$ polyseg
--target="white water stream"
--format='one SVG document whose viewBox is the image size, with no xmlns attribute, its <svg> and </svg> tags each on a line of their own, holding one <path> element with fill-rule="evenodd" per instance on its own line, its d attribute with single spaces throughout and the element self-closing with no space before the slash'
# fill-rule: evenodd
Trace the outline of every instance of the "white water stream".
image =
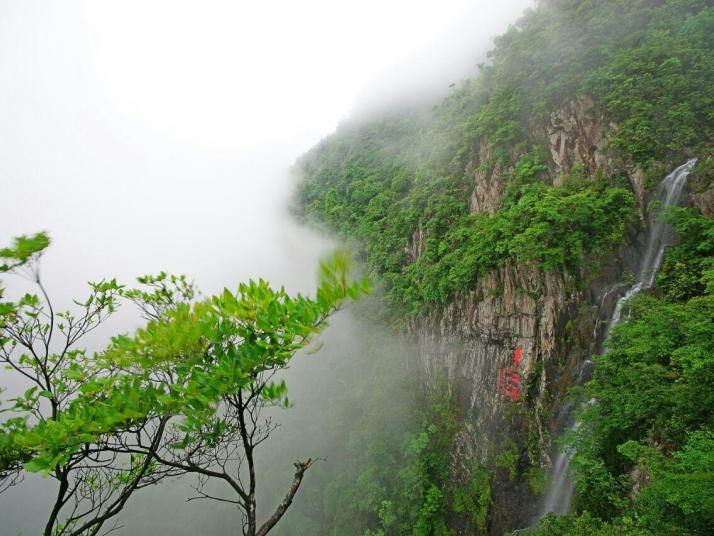
<svg viewBox="0 0 714 536">
<path fill-rule="evenodd" d="M 687 177 L 696 163 L 696 159 L 691 159 L 668 175 L 662 180 L 657 189 L 654 200 L 657 202 L 649 216 L 649 230 L 647 247 L 641 262 L 636 281 L 617 302 L 605 336 L 606 342 L 611 330 L 622 320 L 623 308 L 630 299 L 642 291 L 652 287 L 658 270 L 661 265 L 666 247 L 672 243 L 673 232 L 670 226 L 658 217 L 662 210 L 678 205 Z M 574 494 L 574 484 L 569 474 L 570 463 L 572 452 L 563 449 L 558 455 L 554 464 L 551 483 L 538 518 L 548 513 L 565 514 L 569 512 Z M 576 420 L 569 429 L 575 430 L 579 424 Z"/>
</svg>

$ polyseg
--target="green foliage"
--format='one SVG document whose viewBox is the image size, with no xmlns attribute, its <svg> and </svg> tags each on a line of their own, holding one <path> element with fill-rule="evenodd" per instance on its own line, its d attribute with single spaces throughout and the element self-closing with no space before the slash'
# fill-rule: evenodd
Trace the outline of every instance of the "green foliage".
<svg viewBox="0 0 714 536">
<path fill-rule="evenodd" d="M 606 523 L 585 512 L 581 515 L 557 516 L 550 514 L 541 519 L 536 528 L 528 531 L 528 535 L 539 536 L 652 536 L 660 533 L 651 531 L 636 526 L 636 522 L 630 518 L 625 517 L 613 523 Z"/>
<path fill-rule="evenodd" d="M 481 533 L 485 533 L 487 529 L 487 525 L 488 515 L 491 504 L 491 476 L 488 470 L 483 467 L 476 467 L 471 470 L 471 474 L 465 486 L 457 487 L 453 492 L 454 502 L 453 507 L 453 511 L 458 514 L 465 515 L 475 529 Z"/>
<path fill-rule="evenodd" d="M 662 159 L 710 141 L 712 137 L 714 94 L 711 89 L 714 78 L 714 11 L 703 2 L 665 2 L 659 9 L 651 2 L 633 2 L 635 13 L 650 19 L 649 23 L 630 46 L 608 50 L 605 64 L 593 71 L 585 83 L 585 89 L 598 98 L 609 116 L 619 124 L 611 144 L 638 163 L 646 164 L 655 159 Z"/>
<path fill-rule="evenodd" d="M 398 471 L 397 494 L 389 499 L 391 518 L 387 525 L 380 514 L 381 529 L 384 535 L 445 536 L 453 533 L 447 526 L 453 512 L 461 516 L 477 530 L 481 532 L 485 530 L 487 515 L 491 501 L 490 474 L 482 467 L 474 467 L 463 479 L 455 478 L 451 462 L 454 439 L 459 427 L 452 401 L 448 398 L 430 401 L 419 432 L 405 437 L 405 465 Z"/>
<path fill-rule="evenodd" d="M 616 125 L 611 144 L 626 158 L 642 164 L 680 154 L 688 148 L 710 142 L 712 138 L 712 82 L 714 78 L 711 35 L 714 24 L 714 13 L 707 2 L 700 0 L 648 0 L 587 2 L 579 0 L 549 0 L 541 3 L 496 41 L 496 47 L 491 53 L 491 62 L 481 73 L 490 97 L 480 115 L 501 117 L 501 124 L 494 123 L 483 130 L 483 135 L 499 137 L 501 125 L 516 122 L 523 131 L 567 100 L 583 94 L 589 95 Z M 512 93 L 512 88 L 519 88 L 517 105 L 506 111 L 502 95 Z M 508 140 L 512 145 L 518 138 Z"/>
<path fill-rule="evenodd" d="M 577 269 L 589 258 L 598 256 L 623 237 L 625 225 L 633 216 L 633 198 L 628 192 L 602 182 L 590 183 L 571 181 L 560 187 L 548 186 L 538 180 L 545 168 L 536 154 L 527 154 L 517 165 L 512 189 L 505 206 L 494 214 L 468 214 L 466 204 L 459 200 L 459 185 L 449 178 L 417 185 L 406 199 L 399 201 L 391 194 L 397 207 L 384 205 L 376 221 L 369 215 L 370 207 L 353 202 L 340 208 L 340 215 L 321 204 L 336 197 L 331 194 L 322 200 L 319 193 L 303 199 L 309 211 L 318 214 L 330 213 L 330 224 L 365 241 L 367 258 L 371 268 L 381 274 L 389 287 L 388 296 L 392 303 L 413 314 L 437 305 L 443 305 L 456 293 L 473 287 L 477 280 L 509 259 L 520 262 L 533 262 L 544 270 Z M 417 213 L 421 213 L 420 229 L 425 236 L 419 258 L 410 263 L 404 253 L 404 244 L 408 242 L 407 234 Z M 356 189 L 352 176 L 338 177 L 330 170 L 332 179 L 343 188 Z M 311 188 L 306 184 L 303 196 Z"/>
<path fill-rule="evenodd" d="M 710 285 L 714 283 L 714 258 L 714 220 L 706 218 L 694 209 L 677 208 L 669 210 L 665 217 L 675 227 L 678 238 L 678 244 L 669 248 L 665 261 L 657 276 L 657 285 L 662 296 L 669 301 L 683 301 L 704 293 Z"/>
<path fill-rule="evenodd" d="M 503 448 L 496 458 L 495 465 L 506 470 L 510 480 L 514 480 L 517 475 L 517 466 L 520 455 L 520 451 L 515 444 L 512 443 Z"/>
<path fill-rule="evenodd" d="M 436 535 L 442 536 L 450 533 L 446 525 L 446 517 L 448 510 L 448 497 L 445 493 L 446 484 L 449 479 L 449 471 L 451 456 L 451 449 L 457 428 L 457 422 L 449 399 L 435 403 L 430 409 L 430 413 L 425 415 L 421 432 L 411 439 L 409 446 L 409 453 L 414 465 L 404 473 L 405 480 L 404 484 L 413 484 L 418 491 L 417 502 L 409 509 L 410 519 L 407 525 L 412 525 L 412 533 L 419 536 Z"/>
<path fill-rule="evenodd" d="M 618 166 L 638 166 L 653 176 L 673 161 L 709 153 L 714 133 L 714 10 L 707 0 L 543 0 L 499 38 L 477 77 L 464 82 L 432 110 L 347 125 L 300 160 L 299 210 L 306 216 L 359 243 L 362 260 L 385 284 L 388 301 L 404 314 L 419 314 L 446 304 L 457 295 L 475 288 L 480 278 L 507 263 L 526 263 L 547 271 L 591 272 L 599 257 L 623 241 L 635 201 L 619 176 L 594 178 L 594 171 L 581 164 L 556 181 L 548 162 L 549 150 L 544 134 L 552 113 L 576 99 L 603 115 L 610 155 Z M 583 425 L 576 435 L 578 504 L 591 514 L 546 520 L 543 534 L 640 534 L 712 530 L 706 506 L 709 473 L 696 469 L 696 487 L 680 484 L 681 497 L 674 493 L 681 457 L 693 439 L 692 460 L 707 460 L 693 454 L 708 443 L 699 435 L 711 430 L 712 295 L 714 291 L 714 229 L 711 221 L 691 211 L 678 209 L 669 215 L 680 237 L 680 244 L 670 249 L 653 293 L 630 303 L 630 321 L 619 325 L 585 392 L 598 403 L 583 410 Z M 490 176 L 498 203 L 471 215 L 475 181 Z M 633 504 L 629 478 L 636 467 L 654 479 Z M 448 494 L 427 491 L 421 497 L 427 511 L 438 511 Z M 380 534 L 390 534 L 399 502 L 390 494 L 383 513 L 389 513 Z M 693 175 L 697 192 L 711 183 L 711 160 L 701 159 L 706 169 Z M 543 480 L 535 473 L 529 477 L 534 493 L 543 487 Z M 512 471 L 512 460 L 504 454 L 499 463 Z M 466 503 L 457 492 L 454 506 L 463 509 Z M 593 516 L 614 521 L 607 525 Z"/>
<path fill-rule="evenodd" d="M 385 536 L 410 535 L 434 535 L 447 536 L 451 533 L 447 526 L 447 516 L 454 506 L 454 488 L 450 482 L 450 464 L 453 441 L 457 426 L 451 401 L 447 398 L 429 402 L 415 429 L 406 431 L 401 440 L 400 453 L 397 457 L 398 465 L 390 467 L 380 467 L 379 461 L 373 459 L 362 473 L 355 488 L 344 490 L 351 494 L 370 497 L 369 508 L 373 509 L 374 519 L 372 529 Z M 360 534 L 353 527 L 336 528 L 332 532 L 338 534 Z M 462 508 L 469 504 L 465 492 L 460 495 L 459 504 Z M 374 479 L 380 472 L 386 478 L 381 485 L 374 487 L 377 483 Z"/>
<path fill-rule="evenodd" d="M 236 429 L 241 431 L 248 461 L 252 465 L 252 438 L 260 442 L 267 438 L 264 429 L 247 433 L 244 412 L 267 405 L 288 404 L 286 383 L 270 381 L 274 372 L 286 367 L 295 353 L 326 325 L 327 317 L 347 299 L 356 298 L 369 290 L 367 281 L 353 282 L 348 277 L 348 254 L 341 253 L 321 264 L 319 285 L 315 298 L 288 295 L 284 289 L 275 290 L 265 281 L 252 281 L 200 301 L 192 301 L 196 293 L 186 278 L 161 274 L 138 279 L 146 287 L 128 290 L 113 280 L 90 284 L 91 293 L 85 301 L 74 301 L 80 312 L 55 311 L 41 283 L 37 260 L 50 242 L 44 234 L 16 239 L 13 247 L 0 250 L 4 258 L 13 261 L 2 268 L 6 272 L 25 271 L 40 289 L 43 297 L 27 293 L 17 301 L 0 301 L 0 359 L 11 372 L 31 385 L 1 410 L 6 414 L 0 426 L 0 477 L 11 486 L 22 471 L 43 473 L 57 480 L 57 494 L 47 521 L 45 535 L 97 533 L 108 519 L 117 514 L 135 490 L 200 467 L 201 459 L 220 460 L 214 455 L 235 439 Z M 149 321 L 132 335 L 119 335 L 99 354 L 90 354 L 78 345 L 82 337 L 104 322 L 116 309 L 122 296 L 138 303 Z M 246 511 L 256 508 L 254 503 L 245 502 Z M 191 459 L 195 455 L 212 457 Z"/>
<path fill-rule="evenodd" d="M 681 449 L 668 458 L 657 452 L 654 459 L 643 461 L 651 468 L 653 482 L 646 487 L 638 498 L 638 507 L 643 525 L 654 527 L 661 525 L 663 518 L 672 529 L 672 533 L 677 527 L 695 534 L 709 532 L 714 526 L 714 433 L 709 430 L 698 430 L 689 434 Z"/>
<path fill-rule="evenodd" d="M 540 496 L 544 494 L 547 488 L 549 480 L 546 471 L 539 467 L 531 467 L 528 472 L 527 477 L 529 489 L 534 496 Z"/>
<path fill-rule="evenodd" d="M 431 397 L 427 399 L 410 400 L 398 411 L 393 411 L 393 404 L 404 404 L 404 400 L 395 400 L 393 381 L 390 393 L 380 390 L 384 380 L 372 375 L 368 365 L 360 367 L 369 384 L 369 389 L 361 393 L 349 393 L 349 399 L 357 403 L 359 419 L 355 419 L 354 408 L 345 408 L 350 419 L 341 421 L 341 413 L 333 416 L 330 426 L 338 429 L 337 433 L 348 434 L 349 440 L 344 451 L 337 454 L 339 459 L 328 474 L 322 475 L 328 483 L 323 490 L 315 488 L 304 491 L 310 496 L 302 504 L 316 505 L 309 510 L 310 520 L 291 518 L 291 529 L 283 534 L 299 532 L 310 526 L 318 526 L 323 533 L 338 536 L 375 536 L 452 535 L 455 518 L 478 533 L 484 533 L 491 501 L 490 473 L 480 466 L 456 475 L 452 459 L 455 436 L 460 427 L 451 397 Z M 413 399 L 416 386 L 410 381 L 400 386 L 402 396 Z M 382 364 L 377 368 L 383 373 L 394 365 Z"/>
<path fill-rule="evenodd" d="M 546 271 L 570 268 L 576 270 L 586 262 L 588 257 L 601 254 L 614 243 L 622 239 L 625 225 L 632 217 L 632 196 L 624 190 L 597 183 L 579 187 L 549 187 L 538 182 L 521 188 L 518 200 L 492 215 L 480 214 L 466 217 L 448 229 L 441 241 L 429 241 L 420 258 L 406 269 L 407 287 L 404 292 L 406 302 L 444 304 L 457 292 L 472 288 L 478 279 L 492 269 L 501 266 L 507 258 L 520 262 L 533 262 Z"/>
<path fill-rule="evenodd" d="M 711 417 L 714 401 L 711 395 L 714 382 L 714 298 L 710 295 L 691 299 L 685 303 L 670 303 L 644 296 L 630 304 L 631 320 L 614 329 L 607 354 L 598 359 L 594 378 L 587 386 L 587 394 L 598 401 L 596 405 L 585 409 L 582 422 L 589 424 L 579 431 L 577 440 L 578 452 L 575 462 L 579 475 L 576 480 L 583 508 L 600 515 L 608 515 L 621 510 L 626 503 L 625 495 L 627 488 L 624 478 L 633 467 L 633 461 L 619 448 L 629 440 L 659 446 L 666 452 L 676 451 L 685 443 L 688 433 L 714 425 Z"/>
<path fill-rule="evenodd" d="M 565 182 L 564 190 L 544 186 L 554 180 L 546 165 L 547 141 L 538 135 L 550 113 L 569 101 L 587 95 L 611 123 L 611 153 L 648 169 L 695 152 L 707 152 L 713 136 L 714 65 L 711 38 L 714 33 L 714 10 L 702 0 L 652 0 L 587 2 L 580 0 L 548 0 L 540 3 L 499 39 L 477 78 L 464 82 L 435 109 L 344 127 L 302 158 L 298 166 L 302 176 L 297 202 L 302 213 L 363 244 L 363 260 L 386 284 L 391 303 L 411 314 L 446 303 L 454 294 L 472 287 L 477 278 L 508 260 L 534 260 L 546 270 L 581 265 L 584 257 L 594 257 L 622 239 L 621 229 L 631 216 L 625 208 L 630 202 L 615 182 L 589 190 L 582 180 L 591 178 L 594 171 L 581 166 Z M 494 214 L 468 215 L 475 169 L 487 175 L 493 171 L 503 186 L 503 199 Z M 610 194 L 610 204 L 591 205 L 592 198 Z M 567 222 L 572 213 L 577 217 L 572 240 Z M 520 227 L 521 209 L 527 210 L 528 227 Z M 548 196 L 552 204 L 536 203 L 538 195 Z M 578 227 L 591 217 L 596 221 L 592 228 Z M 581 199 L 572 193 L 581 188 Z"/>
<path fill-rule="evenodd" d="M 0 249 L 0 258 L 3 262 L 0 266 L 0 273 L 5 273 L 13 270 L 34 259 L 38 258 L 49 245 L 50 241 L 48 234 L 43 232 L 29 236 L 23 235 L 15 238 L 12 246 Z"/>
<path fill-rule="evenodd" d="M 596 359 L 594 378 L 585 387 L 586 396 L 597 401 L 580 411 L 581 426 L 571 439 L 577 449 L 574 461 L 578 506 L 603 520 L 630 518 L 638 530 L 661 534 L 706 534 L 714 530 L 714 474 L 712 462 L 714 419 L 714 290 L 708 283 L 714 252 L 712 245 L 712 222 L 691 209 L 677 209 L 666 215 L 678 232 L 679 244 L 670 249 L 659 277 L 655 294 L 640 296 L 627 304 L 628 319 L 613 329 L 606 354 Z M 642 488 L 632 501 L 633 478 Z"/>
</svg>

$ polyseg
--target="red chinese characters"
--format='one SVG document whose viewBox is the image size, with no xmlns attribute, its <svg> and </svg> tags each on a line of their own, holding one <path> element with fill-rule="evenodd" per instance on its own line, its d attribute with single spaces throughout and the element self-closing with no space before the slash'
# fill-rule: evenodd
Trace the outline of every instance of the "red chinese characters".
<svg viewBox="0 0 714 536">
<path fill-rule="evenodd" d="M 520 347 L 515 347 L 513 355 L 512 365 L 501 369 L 499 373 L 498 386 L 498 392 L 514 401 L 520 400 L 522 388 L 522 376 L 517 370 L 521 363 L 522 359 L 522 351 Z"/>
<path fill-rule="evenodd" d="M 522 358 L 522 352 L 521 348 L 517 346 L 514 350 L 513 359 L 513 366 L 516 367 L 520 366 L 520 365 Z"/>
</svg>

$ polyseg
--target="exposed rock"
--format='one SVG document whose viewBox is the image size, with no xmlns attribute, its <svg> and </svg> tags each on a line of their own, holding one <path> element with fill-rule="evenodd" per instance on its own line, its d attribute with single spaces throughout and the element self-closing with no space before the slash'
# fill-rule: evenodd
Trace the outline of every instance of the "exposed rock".
<svg viewBox="0 0 714 536">
<path fill-rule="evenodd" d="M 551 113 L 549 120 L 545 126 L 536 130 L 545 136 L 545 142 L 551 153 L 552 164 L 556 173 L 553 184 L 558 184 L 564 175 L 571 171 L 575 165 L 582 164 L 588 176 L 594 179 L 601 173 L 608 174 L 612 172 L 613 160 L 607 151 L 607 129 L 617 128 L 615 124 L 608 124 L 602 115 L 596 111 L 594 103 L 588 96 L 566 103 L 562 108 Z M 507 170 L 502 169 L 500 162 L 493 162 L 491 144 L 485 139 L 480 142 L 477 158 L 467 166 L 466 172 L 473 176 L 474 187 L 470 199 L 470 212 L 475 213 L 493 213 L 500 208 L 506 188 L 504 177 Z M 645 193 L 641 188 L 637 193 L 639 200 Z M 511 154 L 511 160 L 516 162 L 518 154 Z"/>
<path fill-rule="evenodd" d="M 416 261 L 421 255 L 423 251 L 426 236 L 420 221 L 416 230 L 412 234 L 405 248 L 405 252 L 411 262 Z"/>
<path fill-rule="evenodd" d="M 494 213 L 500 206 L 505 190 L 505 186 L 502 176 L 503 171 L 498 161 L 492 167 L 488 164 L 491 160 L 491 146 L 486 141 L 482 141 L 479 150 L 479 156 L 477 161 L 470 164 L 467 168 L 467 172 L 473 176 L 474 182 L 474 188 L 470 200 L 470 213 Z"/>
<path fill-rule="evenodd" d="M 639 167 L 629 174 L 630 182 L 639 208 L 641 213 L 644 213 L 646 196 L 647 195 L 646 188 L 646 173 Z"/>
<path fill-rule="evenodd" d="M 702 214 L 709 218 L 714 219 L 714 187 L 713 187 L 705 191 L 694 195 L 693 194 L 692 199 L 695 205 L 701 210 Z"/>
<path fill-rule="evenodd" d="M 510 442 L 517 429 L 524 426 L 524 421 L 507 416 L 510 408 L 515 409 L 518 405 L 499 392 L 499 370 L 511 366 L 514 349 L 518 346 L 522 351 L 522 360 L 517 369 L 526 384 L 534 375 L 537 363 L 553 363 L 549 370 L 561 369 L 568 358 L 560 346 L 562 330 L 568 314 L 572 314 L 580 294 L 568 289 L 573 286 L 567 278 L 543 272 L 531 266 L 515 266 L 510 263 L 480 280 L 474 289 L 424 320 L 414 323 L 411 328 L 418 341 L 420 357 L 429 388 L 439 390 L 444 384 L 458 395 L 465 422 L 464 431 L 458 438 L 456 449 L 459 462 L 468 466 L 474 462 L 491 466 L 506 441 Z M 497 529 L 518 527 L 518 515 L 509 522 L 517 524 L 509 527 L 502 526 L 503 520 L 492 519 Z M 523 502 L 524 488 L 512 500 Z M 526 519 L 533 514 L 523 510 L 520 514 Z"/>
<path fill-rule="evenodd" d="M 541 450 L 538 458 L 530 462 L 547 466 L 551 462 L 552 438 L 557 436 L 563 423 L 550 418 L 557 413 L 567 388 L 575 382 L 582 363 L 597 351 L 617 300 L 624 288 L 619 284 L 623 271 L 635 262 L 637 254 L 629 249 L 621 248 L 620 252 L 601 265 L 598 278 L 592 279 L 587 286 L 578 285 L 574 274 L 545 272 L 535 266 L 510 263 L 480 279 L 471 291 L 451 301 L 447 306 L 423 319 L 413 321 L 409 327 L 418 342 L 417 347 L 427 387 L 432 390 L 448 389 L 457 394 L 461 412 L 464 416 L 464 430 L 457 439 L 455 457 L 461 466 L 468 467 L 475 462 L 491 468 L 505 444 L 515 444 L 523 450 L 523 440 L 530 426 L 539 439 Z M 511 504 L 524 505 L 517 511 L 501 505 L 491 515 L 491 534 L 500 534 L 528 523 L 536 511 L 538 500 L 530 495 L 529 487 L 515 484 L 496 492 Z M 522 349 L 522 360 L 515 369 L 522 377 L 522 398 L 515 403 L 499 391 L 500 371 L 513 365 L 513 354 L 516 346 Z M 548 417 L 532 420 L 534 415 Z"/>
<path fill-rule="evenodd" d="M 586 299 L 587 292 L 577 290 L 573 276 L 546 272 L 531 266 L 515 266 L 508 263 L 502 269 L 494 271 L 479 280 L 475 289 L 460 298 L 454 300 L 442 310 L 412 325 L 412 330 L 419 338 L 422 363 L 428 379 L 436 388 L 442 379 L 466 392 L 469 422 L 479 437 L 472 449 L 479 459 L 488 460 L 499 451 L 498 446 L 487 439 L 491 432 L 498 429 L 503 410 L 512 401 L 498 393 L 498 376 L 501 368 L 511 366 L 514 348 L 521 347 L 522 359 L 517 371 L 525 378 L 530 378 L 538 363 L 563 368 L 573 350 L 564 348 L 564 343 L 571 338 L 565 333 L 568 322 L 576 316 L 581 305 Z M 586 327 L 579 328 L 578 336 L 583 339 L 580 344 L 587 347 L 592 341 L 597 315 L 589 315 Z"/>
<path fill-rule="evenodd" d="M 641 244 L 637 226 L 632 226 L 629 247 L 622 247 L 596 269 L 585 267 L 582 274 L 546 272 L 531 264 L 515 264 L 511 262 L 479 279 L 472 289 L 452 300 L 445 307 L 410 323 L 409 330 L 416 340 L 426 388 L 433 390 L 447 389 L 456 394 L 464 420 L 463 430 L 458 436 L 453 457 L 461 474 L 475 463 L 494 468 L 495 459 L 507 443 L 520 449 L 524 462 L 548 467 L 556 450 L 553 439 L 559 435 L 574 407 L 564 403 L 564 394 L 571 385 L 584 379 L 579 377 L 592 354 L 599 351 L 615 306 L 625 287 L 621 283 L 624 271 L 635 269 Z M 576 165 L 582 164 L 593 181 L 599 174 L 610 175 L 614 169 L 614 160 L 607 152 L 607 130 L 616 126 L 605 121 L 589 98 L 581 98 L 567 104 L 552 114 L 547 124 L 538 129 L 550 150 L 557 183 Z M 478 154 L 466 170 L 473 178 L 474 186 L 470 199 L 470 212 L 475 213 L 493 213 L 500 208 L 506 190 L 509 171 L 493 160 L 491 144 L 484 140 L 479 145 Z M 497 501 L 490 516 L 489 534 L 497 534 L 528 525 L 540 505 L 523 481 L 510 483 L 505 481 L 495 483 Z M 521 378 L 521 399 L 515 402 L 499 390 L 503 370 L 516 372 Z M 626 170 L 642 212 L 647 198 L 646 174 L 640 169 Z M 423 252 L 425 237 L 422 228 L 418 227 L 404 248 L 412 262 Z M 703 193 L 700 202 L 714 210 L 713 191 Z M 475 529 L 462 531 L 462 520 L 454 524 L 458 534 L 473 534 Z M 525 448 L 526 436 L 537 442 L 534 452 Z M 516 347 L 521 349 L 521 361 L 514 366 L 513 357 Z"/>
<path fill-rule="evenodd" d="M 611 167 L 611 161 L 606 152 L 607 145 L 606 128 L 607 124 L 602 115 L 596 112 L 593 100 L 585 96 L 568 103 L 560 109 L 551 113 L 549 125 L 546 127 L 551 157 L 557 173 L 561 176 L 567 173 L 577 164 L 582 164 L 590 176 L 595 176 L 601 171 L 607 173 Z"/>
<path fill-rule="evenodd" d="M 637 497 L 642 489 L 652 480 L 650 474 L 646 467 L 643 467 L 638 465 L 629 473 L 628 478 L 630 485 L 629 497 L 633 502 Z"/>
</svg>

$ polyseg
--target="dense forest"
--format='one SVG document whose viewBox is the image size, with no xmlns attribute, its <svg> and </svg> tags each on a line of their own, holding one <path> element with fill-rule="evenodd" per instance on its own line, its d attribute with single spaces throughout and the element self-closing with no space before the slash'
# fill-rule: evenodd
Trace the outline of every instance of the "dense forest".
<svg viewBox="0 0 714 536">
<path fill-rule="evenodd" d="M 579 427 L 565 438 L 576 452 L 572 466 L 576 489 L 573 514 L 544 518 L 533 534 L 707 534 L 714 530 L 714 400 L 711 395 L 714 379 L 714 223 L 710 205 L 690 201 L 705 198 L 714 178 L 711 154 L 714 129 L 714 9 L 710 2 L 693 0 L 637 0 L 631 1 L 543 0 L 500 37 L 476 76 L 455 86 L 449 96 L 432 108 L 367 120 L 350 120 L 301 159 L 295 168 L 300 179 L 295 208 L 305 221 L 327 226 L 338 236 L 355 244 L 356 253 L 381 287 L 381 316 L 398 330 L 413 329 L 465 297 L 495 270 L 532 265 L 543 274 L 568 274 L 575 289 L 585 289 L 612 261 L 613 252 L 635 245 L 645 231 L 649 197 L 664 174 L 693 156 L 699 160 L 688 182 L 690 206 L 661 214 L 675 229 L 679 242 L 668 250 L 654 287 L 626 304 L 626 318 L 593 353 L 595 375 L 583 386 L 570 389 L 569 398 L 595 401 L 578 412 Z M 366 426 L 353 431 L 355 469 L 350 479 L 337 479 L 324 499 L 329 534 L 461 534 L 496 530 L 490 516 L 497 510 L 517 510 L 520 505 L 504 505 L 498 488 L 523 482 L 536 502 L 548 486 L 548 473 L 530 440 L 503 445 L 497 458 L 470 468 L 466 479 L 454 478 L 454 466 L 464 462 L 454 438 L 463 424 L 457 389 L 430 388 L 418 400 L 419 409 L 402 441 Z M 563 163 L 548 134 L 559 111 L 574 104 L 602 122 L 602 140 Z M 514 405 L 538 412 L 538 366 L 529 372 L 527 396 Z M 551 386 L 547 395 L 552 419 L 562 401 Z M 384 407 L 378 394 L 370 392 L 354 403 Z M 349 498 L 337 507 L 328 496 Z M 635 277 L 625 269 L 620 281 Z"/>
<path fill-rule="evenodd" d="M 365 124 L 347 125 L 305 156 L 299 167 L 303 176 L 297 201 L 304 210 L 342 233 L 363 241 L 365 260 L 387 282 L 390 302 L 410 313 L 446 302 L 453 293 L 468 288 L 481 274 L 509 258 L 537 261 L 549 269 L 572 267 L 623 239 L 624 227 L 632 216 L 633 203 L 623 174 L 598 177 L 598 181 L 581 181 L 590 170 L 575 168 L 556 185 L 547 165 L 546 149 L 540 142 L 542 124 L 553 110 L 582 95 L 592 98 L 611 123 L 610 145 L 624 164 L 639 165 L 655 180 L 663 170 L 663 162 L 684 161 L 689 156 L 707 157 L 712 135 L 712 12 L 707 2 L 604 2 L 546 1 L 524 16 L 509 32 L 499 38 L 479 76 L 464 82 L 435 109 Z M 472 187 L 469 167 L 483 139 L 492 147 L 487 158 L 477 160 L 483 170 L 502 169 L 505 194 L 498 210 L 490 214 L 470 214 L 469 203 Z M 428 236 L 418 262 L 411 262 L 404 248 L 418 224 Z"/>
</svg>

